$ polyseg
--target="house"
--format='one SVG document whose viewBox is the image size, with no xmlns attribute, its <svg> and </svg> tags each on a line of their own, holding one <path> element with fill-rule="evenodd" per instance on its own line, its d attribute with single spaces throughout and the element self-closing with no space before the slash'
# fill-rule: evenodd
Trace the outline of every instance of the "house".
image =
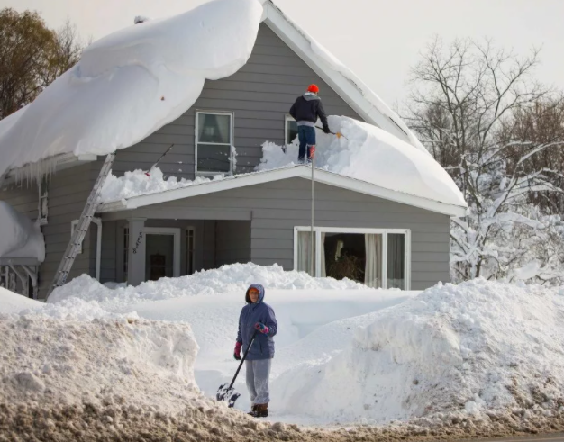
<svg viewBox="0 0 564 442">
<path fill-rule="evenodd" d="M 163 174 L 189 180 L 221 174 L 225 177 L 100 204 L 69 277 L 87 273 L 102 282 L 137 283 L 166 276 L 178 276 L 237 262 L 250 262 L 306 271 L 310 270 L 311 168 L 300 165 L 256 172 L 263 154 L 262 144 L 267 140 L 283 145 L 289 143 L 296 126 L 287 113 L 291 104 L 309 83 L 318 84 L 327 114 L 349 117 L 381 128 L 415 151 L 422 147 L 400 118 L 344 67 L 325 52 L 269 0 L 261 0 L 261 12 L 247 57 L 234 72 L 207 79 L 190 106 L 175 105 L 174 118 L 152 129 L 141 140 L 117 146 L 113 173 L 116 177 L 137 169 L 146 171 L 165 153 L 158 165 Z M 419 290 L 449 279 L 450 217 L 465 215 L 464 201 L 434 199 L 321 169 L 315 171 L 315 275 L 349 276 L 377 287 Z M 22 149 L 16 148 L 18 124 L 41 108 L 33 103 L 24 110 L 0 123 L 0 155 L 21 156 L 2 169 L 0 199 L 41 226 L 45 244 L 45 260 L 11 251 L 0 256 L 4 284 L 25 294 L 46 298 L 74 226 L 97 179 L 105 154 L 95 149 L 59 151 L 53 148 L 21 158 Z M 44 136 L 34 135 L 33 142 L 72 136 L 73 124 L 57 129 L 51 125 L 37 125 L 33 130 L 52 131 Z M 212 12 L 235 3 L 231 0 L 216 0 L 211 7 Z M 240 4 L 255 6 L 258 0 L 240 0 Z M 176 97 L 162 94 L 163 105 Z M 19 127 L 20 138 L 30 132 Z M 110 119 L 103 124 L 118 127 Z M 49 88 L 64 87 L 63 81 Z M 100 67 L 100 59 L 90 64 Z M 33 180 L 20 177 L 35 176 Z"/>
</svg>

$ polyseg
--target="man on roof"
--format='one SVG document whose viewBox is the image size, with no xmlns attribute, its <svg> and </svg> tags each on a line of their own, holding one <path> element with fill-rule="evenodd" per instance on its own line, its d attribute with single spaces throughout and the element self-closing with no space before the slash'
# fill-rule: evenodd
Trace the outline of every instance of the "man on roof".
<svg viewBox="0 0 564 442">
<path fill-rule="evenodd" d="M 288 113 L 295 119 L 297 124 L 299 145 L 298 163 L 305 164 L 306 148 L 307 146 L 307 162 L 312 163 L 316 142 L 315 131 L 315 123 L 319 117 L 323 125 L 323 132 L 330 133 L 326 115 L 320 98 L 318 95 L 319 91 L 319 87 L 313 84 L 308 87 L 306 93 L 298 97 Z"/>
</svg>

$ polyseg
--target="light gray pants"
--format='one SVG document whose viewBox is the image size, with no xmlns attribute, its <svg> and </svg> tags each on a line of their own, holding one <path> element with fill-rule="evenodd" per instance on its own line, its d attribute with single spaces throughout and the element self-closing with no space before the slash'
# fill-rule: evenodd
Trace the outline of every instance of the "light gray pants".
<svg viewBox="0 0 564 442">
<path fill-rule="evenodd" d="M 269 403 L 268 379 L 271 366 L 271 359 L 262 359 L 260 360 L 245 360 L 246 370 L 246 382 L 250 395 L 251 405 Z"/>
</svg>

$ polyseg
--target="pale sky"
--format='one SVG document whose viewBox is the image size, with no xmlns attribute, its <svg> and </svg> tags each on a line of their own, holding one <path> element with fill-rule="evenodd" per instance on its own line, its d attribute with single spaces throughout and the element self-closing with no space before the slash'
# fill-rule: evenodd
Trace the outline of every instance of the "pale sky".
<svg viewBox="0 0 564 442">
<path fill-rule="evenodd" d="M 497 44 L 522 54 L 532 47 L 541 47 L 541 66 L 536 70 L 539 81 L 564 89 L 564 0 L 287 0 L 275 0 L 276 4 L 297 23 L 352 70 L 393 108 L 405 99 L 410 68 L 417 62 L 419 54 L 436 33 L 447 42 L 456 37 L 493 38 Z M 12 7 L 19 11 L 33 9 L 39 11 L 50 27 L 58 27 L 67 19 L 77 24 L 82 36 L 96 39 L 133 23 L 134 15 L 145 15 L 151 18 L 162 17 L 185 11 L 207 0 L 0 0 L 0 7 Z"/>
</svg>

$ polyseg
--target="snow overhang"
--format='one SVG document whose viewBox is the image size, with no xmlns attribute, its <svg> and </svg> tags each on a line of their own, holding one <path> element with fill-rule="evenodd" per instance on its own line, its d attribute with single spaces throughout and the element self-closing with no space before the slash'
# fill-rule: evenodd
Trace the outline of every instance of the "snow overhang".
<svg viewBox="0 0 564 442">
<path fill-rule="evenodd" d="M 274 181 L 297 177 L 311 180 L 311 168 L 304 166 L 293 166 L 289 167 L 242 175 L 238 175 L 204 183 L 191 185 L 173 190 L 136 196 L 119 201 L 100 204 L 97 209 L 98 212 L 116 212 L 130 210 L 150 205 L 164 203 L 190 197 L 209 194 L 233 189 L 246 186 L 258 185 Z M 395 202 L 409 205 L 433 212 L 440 213 L 454 217 L 466 216 L 467 207 L 444 203 L 392 190 L 360 180 L 319 169 L 315 169 L 315 178 L 316 182 L 341 188 Z"/>
</svg>

